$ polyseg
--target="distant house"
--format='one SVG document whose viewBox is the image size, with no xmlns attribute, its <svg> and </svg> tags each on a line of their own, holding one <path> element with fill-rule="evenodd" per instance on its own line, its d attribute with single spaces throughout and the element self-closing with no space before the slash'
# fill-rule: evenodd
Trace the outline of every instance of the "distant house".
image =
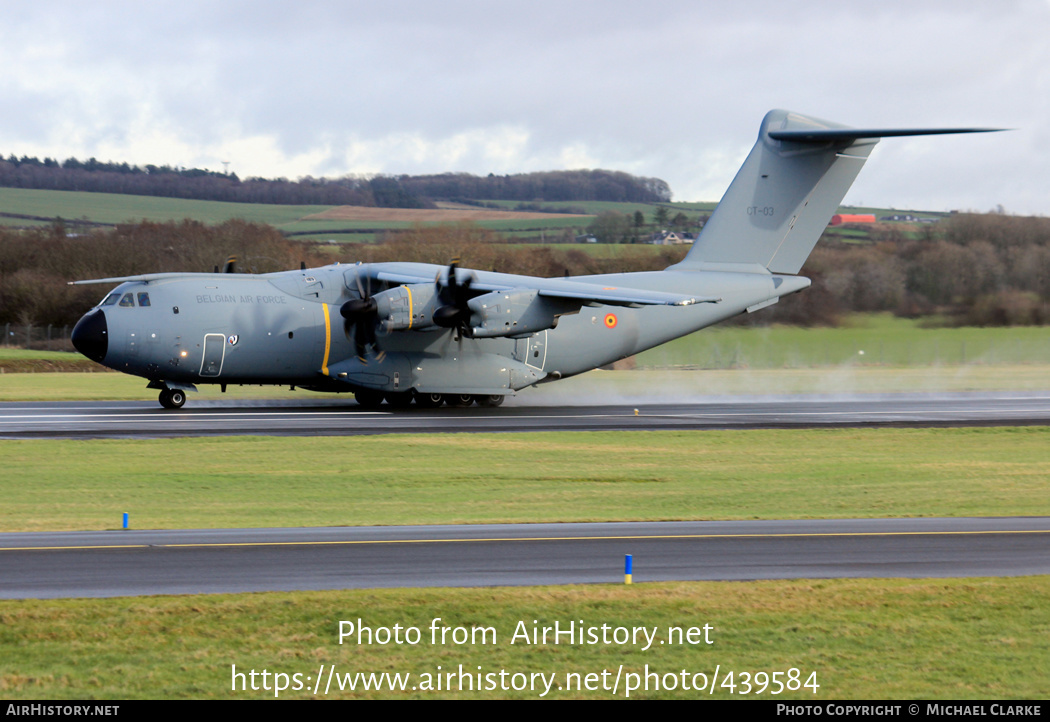
<svg viewBox="0 0 1050 722">
<path fill-rule="evenodd" d="M 580 243 L 597 243 L 598 239 L 594 235 L 588 234 L 576 235 L 573 242 Z"/>
<path fill-rule="evenodd" d="M 677 233 L 672 231 L 662 230 L 651 235 L 649 243 L 655 245 L 672 245 L 693 244 L 693 239 L 692 234 L 684 233 Z"/>
<path fill-rule="evenodd" d="M 836 226 L 845 224 L 868 223 L 876 223 L 876 216 L 872 214 L 836 214 L 831 219 L 830 226 Z"/>
</svg>

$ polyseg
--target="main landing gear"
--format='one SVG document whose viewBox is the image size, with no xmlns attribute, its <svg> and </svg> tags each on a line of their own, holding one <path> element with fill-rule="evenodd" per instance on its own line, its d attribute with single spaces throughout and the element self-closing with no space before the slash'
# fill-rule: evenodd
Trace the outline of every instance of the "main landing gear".
<svg viewBox="0 0 1050 722">
<path fill-rule="evenodd" d="M 477 404 L 483 407 L 498 407 L 504 402 L 504 395 L 441 394 L 435 393 L 396 392 L 386 393 L 374 390 L 362 390 L 355 393 L 355 399 L 360 406 L 370 409 L 380 408 L 384 400 L 392 407 L 401 409 L 407 408 L 414 402 L 417 408 L 435 408 L 445 405 L 460 408 L 466 408 Z"/>
<path fill-rule="evenodd" d="M 394 409 L 407 409 L 414 403 L 417 408 L 435 408 L 445 405 L 458 408 L 467 408 L 476 404 L 482 407 L 494 408 L 500 406 L 504 400 L 504 395 L 439 394 L 435 393 L 396 392 L 386 393 L 374 390 L 362 390 L 355 393 L 355 399 L 360 406 L 369 409 L 377 409 L 385 402 Z M 173 410 L 182 408 L 186 402 L 186 391 L 176 388 L 166 388 L 160 391 L 159 401 L 162 407 Z"/>
<path fill-rule="evenodd" d="M 163 389 L 159 395 L 159 401 L 162 406 L 167 409 L 179 409 L 186 403 L 186 396 L 185 391 L 178 389 Z"/>
</svg>

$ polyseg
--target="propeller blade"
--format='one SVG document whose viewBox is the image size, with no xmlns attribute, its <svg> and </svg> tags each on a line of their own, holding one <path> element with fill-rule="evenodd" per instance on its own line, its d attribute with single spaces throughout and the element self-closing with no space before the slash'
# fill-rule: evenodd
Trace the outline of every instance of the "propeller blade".
<svg viewBox="0 0 1050 722">
<path fill-rule="evenodd" d="M 376 358 L 381 361 L 385 354 L 378 347 L 376 337 L 376 331 L 378 308 L 377 303 L 371 296 L 371 277 L 366 275 L 367 285 L 363 284 L 359 272 L 355 270 L 354 278 L 360 298 L 348 300 L 340 308 L 340 314 L 344 319 L 344 332 L 348 340 L 351 340 L 351 327 L 353 332 L 352 338 L 355 348 L 355 353 L 363 362 L 367 363 L 367 353 L 370 346 L 374 349 Z"/>
<path fill-rule="evenodd" d="M 447 269 L 445 285 L 441 287 L 440 276 L 438 280 L 439 296 L 444 304 L 433 313 L 433 320 L 436 325 L 447 328 L 458 328 L 462 335 L 468 335 L 471 312 L 467 304 L 470 299 L 470 287 L 474 279 L 473 274 L 468 272 L 464 280 L 460 281 L 458 273 L 458 259 L 453 259 Z"/>
<path fill-rule="evenodd" d="M 369 343 L 368 329 L 372 325 L 365 322 L 357 322 L 354 327 L 354 332 L 355 352 L 360 359 L 365 360 Z"/>
<path fill-rule="evenodd" d="M 349 321 L 355 322 L 363 316 L 372 314 L 373 316 L 377 311 L 377 303 L 373 298 L 352 299 L 346 302 L 340 307 L 340 314 Z"/>
<path fill-rule="evenodd" d="M 356 268 L 354 274 L 356 286 L 359 293 L 360 298 L 365 299 L 367 296 L 361 282 L 359 272 Z"/>
</svg>

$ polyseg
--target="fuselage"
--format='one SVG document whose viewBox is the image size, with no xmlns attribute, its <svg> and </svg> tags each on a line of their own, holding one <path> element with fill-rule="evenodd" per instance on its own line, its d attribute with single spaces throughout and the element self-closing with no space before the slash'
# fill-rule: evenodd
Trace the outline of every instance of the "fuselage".
<svg viewBox="0 0 1050 722">
<path fill-rule="evenodd" d="M 108 367 L 148 379 L 153 386 L 187 388 L 199 384 L 283 384 L 330 391 L 375 390 L 385 392 L 488 394 L 510 393 L 538 382 L 571 376 L 621 359 L 737 314 L 784 292 L 769 273 L 659 272 L 572 278 L 604 287 L 666 291 L 716 294 L 720 301 L 682 307 L 581 305 L 578 311 L 559 316 L 556 327 L 516 337 L 472 338 L 450 328 L 404 329 L 378 335 L 374 348 L 361 357 L 338 309 L 346 300 L 360 296 L 355 274 L 367 267 L 374 276 L 385 266 L 436 277 L 443 267 L 418 264 L 333 265 L 321 268 L 262 275 L 232 274 L 167 274 L 121 283 L 81 320 L 74 331 L 74 343 L 81 352 Z M 525 288 L 540 279 L 500 275 Z"/>
</svg>

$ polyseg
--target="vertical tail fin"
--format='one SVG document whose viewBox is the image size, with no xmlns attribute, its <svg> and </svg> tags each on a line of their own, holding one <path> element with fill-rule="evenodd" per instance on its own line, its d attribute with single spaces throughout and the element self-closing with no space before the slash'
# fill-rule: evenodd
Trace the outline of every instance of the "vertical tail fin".
<svg viewBox="0 0 1050 722">
<path fill-rule="evenodd" d="M 994 129 L 921 129 L 887 130 L 856 129 L 783 110 L 772 110 L 763 119 L 758 140 L 694 245 L 683 261 L 672 268 L 679 270 L 698 270 L 710 264 L 758 264 L 774 273 L 797 274 L 858 174 L 875 144 L 881 137 L 976 132 L 983 132 Z"/>
</svg>

